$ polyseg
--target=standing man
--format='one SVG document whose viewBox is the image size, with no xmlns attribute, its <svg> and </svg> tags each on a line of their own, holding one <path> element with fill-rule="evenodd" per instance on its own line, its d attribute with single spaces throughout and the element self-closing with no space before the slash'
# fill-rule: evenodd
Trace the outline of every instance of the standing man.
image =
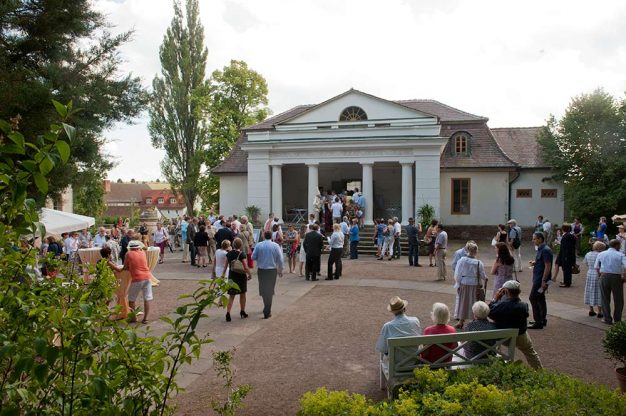
<svg viewBox="0 0 626 416">
<path fill-rule="evenodd" d="M 139 227 L 139 232 L 141 236 L 141 242 L 146 246 L 150 245 L 149 244 L 149 238 L 148 236 L 149 232 L 146 221 Z"/>
<path fill-rule="evenodd" d="M 551 275 L 553 258 L 553 254 L 551 250 L 547 245 L 543 233 L 533 233 L 533 244 L 537 247 L 537 251 L 535 260 L 531 262 L 533 266 L 532 288 L 529 296 L 529 300 L 532 306 L 534 320 L 529 323 L 529 329 L 543 329 L 547 324 L 547 307 L 545 293 L 551 281 Z"/>
<path fill-rule="evenodd" d="M 626 280 L 626 258 L 624 254 L 619 252 L 620 246 L 619 240 L 614 239 L 609 242 L 609 249 L 598 254 L 594 266 L 599 273 L 600 279 L 601 300 L 604 316 L 603 322 L 610 325 L 614 322 L 621 321 L 624 304 L 624 300 L 623 285 Z M 614 304 L 614 312 L 611 317 L 611 295 L 612 293 Z"/>
<path fill-rule="evenodd" d="M 333 223 L 340 223 L 340 222 L 342 218 L 343 209 L 343 205 L 341 202 L 339 197 L 335 197 L 334 200 L 333 204 L 331 206 L 332 215 L 333 219 Z"/>
<path fill-rule="evenodd" d="M 99 247 L 101 248 L 105 246 L 106 242 L 106 229 L 103 227 L 99 227 L 98 232 L 93 241 L 94 248 L 95 247 Z"/>
<path fill-rule="evenodd" d="M 497 329 L 517 328 L 519 331 L 516 341 L 516 346 L 525 356 L 529 365 L 535 369 L 540 369 L 542 366 L 539 356 L 533 347 L 532 341 L 527 332 L 528 304 L 520 300 L 521 286 L 519 282 L 515 280 L 508 280 L 503 286 L 495 295 L 494 302 L 491 303 L 489 316 L 494 322 Z"/>
<path fill-rule="evenodd" d="M 135 232 L 133 229 L 128 229 L 128 230 L 123 236 L 121 239 L 120 244 L 120 252 L 119 256 L 121 260 L 122 263 L 124 263 L 125 256 L 128 251 L 128 246 L 130 242 L 134 238 Z"/>
<path fill-rule="evenodd" d="M 348 256 L 350 242 L 349 244 L 349 234 L 350 224 L 347 216 L 343 216 L 343 220 L 341 223 L 341 231 L 344 235 L 344 243 L 342 255 L 342 259 Z"/>
<path fill-rule="evenodd" d="M 189 255 L 189 245 L 187 241 L 188 233 L 189 221 L 188 223 L 189 219 L 186 215 L 181 222 L 180 228 L 181 232 L 181 241 L 183 254 L 182 255 L 182 262 L 185 263 L 187 262 Z"/>
<path fill-rule="evenodd" d="M 399 259 L 400 257 L 400 243 L 401 229 L 401 225 L 397 217 L 393 217 L 394 223 L 394 258 Z"/>
<path fill-rule="evenodd" d="M 412 217 L 408 219 L 409 224 L 406 228 L 406 232 L 409 246 L 409 251 L 408 255 L 409 261 L 409 266 L 421 267 L 418 261 L 419 251 L 419 236 L 421 232 L 421 225 L 419 222 L 416 228 L 415 221 Z"/>
<path fill-rule="evenodd" d="M 324 242 L 324 238 L 319 232 L 319 224 L 314 224 L 310 227 L 312 232 L 306 233 L 303 245 L 306 254 L 305 273 L 305 280 L 317 281 L 317 274 L 320 270 L 320 260 Z M 271 238 L 271 231 L 270 233 L 270 240 Z"/>
<path fill-rule="evenodd" d="M 521 228 L 517 224 L 516 219 L 510 219 L 507 223 L 509 229 L 507 237 L 507 243 L 510 251 L 515 260 L 514 268 L 519 272 L 523 272 L 522 267 L 521 248 Z"/>
<path fill-rule="evenodd" d="M 436 262 L 438 270 L 438 281 L 446 280 L 446 267 L 445 260 L 447 251 L 448 237 L 447 233 L 444 228 L 440 221 L 437 225 L 437 236 L 435 240 L 435 254 Z"/>
<path fill-rule="evenodd" d="M 534 232 L 543 232 L 543 227 L 544 219 L 542 215 L 539 215 L 535 224 L 535 227 Z"/>
<path fill-rule="evenodd" d="M 187 244 L 189 245 L 190 253 L 190 262 L 191 266 L 196 266 L 196 248 L 194 242 L 195 235 L 199 230 L 198 223 L 198 219 L 194 217 L 190 221 L 187 230 Z"/>
<path fill-rule="evenodd" d="M 550 246 L 553 240 L 553 234 L 552 225 L 549 219 L 547 218 L 546 218 L 543 223 L 542 229 L 545 239 L 545 243 L 549 246 Z"/>
<path fill-rule="evenodd" d="M 264 319 L 271 318 L 271 312 L 272 302 L 276 284 L 277 276 L 282 277 L 283 267 L 283 255 L 282 250 L 279 245 L 271 241 L 272 235 L 272 231 L 264 231 L 264 241 L 257 243 L 252 254 L 252 260 L 257 262 L 259 289 L 259 293 L 263 300 L 264 307 L 263 311 Z"/>
</svg>

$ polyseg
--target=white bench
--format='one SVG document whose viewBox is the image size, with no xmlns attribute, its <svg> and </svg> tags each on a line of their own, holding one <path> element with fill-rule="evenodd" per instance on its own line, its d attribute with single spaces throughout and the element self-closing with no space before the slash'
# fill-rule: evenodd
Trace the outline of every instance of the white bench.
<svg viewBox="0 0 626 416">
<path fill-rule="evenodd" d="M 413 377 L 413 370 L 427 366 L 434 369 L 441 368 L 454 369 L 489 363 L 494 356 L 498 356 L 508 362 L 514 360 L 518 328 L 481 331 L 461 332 L 450 334 L 391 338 L 387 339 L 388 347 L 388 355 L 381 354 L 380 361 L 380 384 L 381 390 L 387 388 L 388 397 L 392 399 L 394 387 L 402 381 Z M 432 346 L 439 346 L 446 354 L 433 363 L 419 356 L 423 352 Z M 467 342 L 475 342 L 481 345 L 484 349 L 479 355 L 469 358 L 462 354 L 463 348 Z M 408 355 L 397 349 L 409 347 L 415 349 L 417 355 Z M 448 348 L 445 344 L 458 343 L 455 348 Z"/>
</svg>

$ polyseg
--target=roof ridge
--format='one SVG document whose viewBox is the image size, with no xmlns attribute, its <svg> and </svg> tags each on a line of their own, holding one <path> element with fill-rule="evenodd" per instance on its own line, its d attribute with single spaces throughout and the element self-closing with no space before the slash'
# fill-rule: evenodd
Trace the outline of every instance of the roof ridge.
<svg viewBox="0 0 626 416">
<path fill-rule="evenodd" d="M 259 122 L 249 126 L 243 128 L 242 130 L 252 129 L 253 128 L 259 125 L 270 122 L 272 120 L 280 117 L 286 114 L 299 108 L 308 108 L 316 105 L 318 104 L 300 104 L 302 105 L 297 105 L 286 110 L 280 113 L 267 118 Z"/>
<path fill-rule="evenodd" d="M 522 127 L 490 127 L 491 130 L 495 130 L 514 129 L 533 129 L 542 128 L 546 126 L 524 126 Z"/>
</svg>

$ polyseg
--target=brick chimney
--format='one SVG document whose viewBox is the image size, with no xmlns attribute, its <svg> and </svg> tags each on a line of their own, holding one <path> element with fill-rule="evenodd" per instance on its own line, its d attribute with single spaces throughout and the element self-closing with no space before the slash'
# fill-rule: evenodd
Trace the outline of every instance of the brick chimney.
<svg viewBox="0 0 626 416">
<path fill-rule="evenodd" d="M 111 181 L 109 180 L 104 180 L 104 192 L 106 193 L 110 193 L 111 191 Z"/>
</svg>

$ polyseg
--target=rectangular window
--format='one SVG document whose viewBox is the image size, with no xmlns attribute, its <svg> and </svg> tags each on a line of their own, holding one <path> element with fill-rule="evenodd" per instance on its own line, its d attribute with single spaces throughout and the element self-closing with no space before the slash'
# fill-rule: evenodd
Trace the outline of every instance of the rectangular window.
<svg viewBox="0 0 626 416">
<path fill-rule="evenodd" d="M 164 202 L 164 198 L 160 197 L 159 199 L 158 197 L 158 201 L 157 199 L 158 204 L 163 204 Z"/>
<path fill-rule="evenodd" d="M 557 198 L 557 189 L 541 189 L 541 198 Z"/>
<path fill-rule="evenodd" d="M 518 199 L 519 198 L 532 198 L 532 189 L 517 189 L 516 194 Z"/>
<path fill-rule="evenodd" d="M 152 199 L 150 198 L 146 198 L 146 203 L 147 205 L 152 204 Z"/>
<path fill-rule="evenodd" d="M 470 214 L 470 200 L 471 178 L 460 178 L 458 179 L 452 179 L 452 201 L 451 214 L 462 214 L 466 215 Z"/>
</svg>

